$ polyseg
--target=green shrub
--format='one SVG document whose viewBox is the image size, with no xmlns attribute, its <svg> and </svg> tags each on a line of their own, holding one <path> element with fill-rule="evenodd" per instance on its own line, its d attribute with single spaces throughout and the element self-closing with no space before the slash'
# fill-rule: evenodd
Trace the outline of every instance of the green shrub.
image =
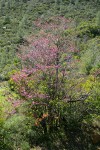
<svg viewBox="0 0 100 150">
<path fill-rule="evenodd" d="M 28 136 L 29 136 L 28 134 L 31 128 L 29 121 L 29 119 L 22 115 L 18 115 L 16 114 L 12 116 L 5 121 L 2 131 L 3 136 L 4 135 L 3 139 L 4 137 L 4 142 L 6 146 L 7 144 L 10 148 L 11 149 L 16 149 L 21 148 L 23 150 L 28 150 L 30 149 Z"/>
<path fill-rule="evenodd" d="M 8 16 L 6 16 L 4 21 L 3 24 L 4 25 L 12 23 L 11 22 L 10 17 Z"/>
<path fill-rule="evenodd" d="M 91 40 L 90 39 L 87 43 L 87 47 L 85 51 L 84 49 L 84 52 L 81 56 L 81 64 L 80 69 L 81 71 L 86 73 L 87 74 L 91 74 L 89 73 L 95 69 L 99 69 L 100 64 L 99 59 L 100 61 L 100 39 L 99 38 L 95 38 Z"/>
<path fill-rule="evenodd" d="M 84 39 L 87 35 L 87 38 L 91 38 L 97 36 L 99 36 L 100 34 L 100 27 L 95 24 L 94 24 L 91 22 L 81 22 L 77 27 L 69 29 L 65 31 L 65 35 L 69 35 L 76 36 L 78 38 Z"/>
<path fill-rule="evenodd" d="M 100 26 L 100 11 L 98 11 L 96 15 L 96 24 L 99 28 Z"/>
</svg>

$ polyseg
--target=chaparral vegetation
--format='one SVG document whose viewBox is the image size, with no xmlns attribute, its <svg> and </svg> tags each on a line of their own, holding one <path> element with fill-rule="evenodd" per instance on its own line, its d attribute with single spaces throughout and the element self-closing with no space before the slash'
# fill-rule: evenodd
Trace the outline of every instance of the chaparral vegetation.
<svg viewBox="0 0 100 150">
<path fill-rule="evenodd" d="M 100 0 L 44 0 L 0 0 L 0 150 L 100 150 Z"/>
</svg>

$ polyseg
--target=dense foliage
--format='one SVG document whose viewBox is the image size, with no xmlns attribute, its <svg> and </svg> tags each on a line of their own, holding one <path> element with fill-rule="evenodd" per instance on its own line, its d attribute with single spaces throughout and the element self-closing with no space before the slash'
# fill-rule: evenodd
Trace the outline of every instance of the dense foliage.
<svg viewBox="0 0 100 150">
<path fill-rule="evenodd" d="M 99 150 L 100 146 L 100 9 L 100 0 L 91 1 L 93 0 L 47 0 L 0 0 L 0 76 L 0 150 L 33 150 L 37 149 L 46 150 L 54 150 L 58 149 L 65 150 Z"/>
</svg>

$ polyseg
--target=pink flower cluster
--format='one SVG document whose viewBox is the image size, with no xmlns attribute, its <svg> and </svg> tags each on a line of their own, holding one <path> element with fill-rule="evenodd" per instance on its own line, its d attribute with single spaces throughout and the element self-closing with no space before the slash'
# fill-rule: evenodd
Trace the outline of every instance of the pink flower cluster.
<svg viewBox="0 0 100 150">
<path fill-rule="evenodd" d="M 14 82 L 18 82 L 22 80 L 23 78 L 24 80 L 27 76 L 27 74 L 26 73 L 22 71 L 23 72 L 14 73 L 16 74 L 12 75 L 12 79 Z"/>
</svg>

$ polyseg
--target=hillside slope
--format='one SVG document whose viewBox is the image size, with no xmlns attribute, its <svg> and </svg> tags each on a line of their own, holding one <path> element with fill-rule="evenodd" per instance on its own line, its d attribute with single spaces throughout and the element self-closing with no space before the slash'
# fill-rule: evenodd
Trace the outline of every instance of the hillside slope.
<svg viewBox="0 0 100 150">
<path fill-rule="evenodd" d="M 0 0 L 0 150 L 33 150 L 37 149 L 46 150 L 54 150 L 58 149 L 65 150 L 99 150 L 100 146 L 100 0 L 44 0 Z"/>
</svg>

